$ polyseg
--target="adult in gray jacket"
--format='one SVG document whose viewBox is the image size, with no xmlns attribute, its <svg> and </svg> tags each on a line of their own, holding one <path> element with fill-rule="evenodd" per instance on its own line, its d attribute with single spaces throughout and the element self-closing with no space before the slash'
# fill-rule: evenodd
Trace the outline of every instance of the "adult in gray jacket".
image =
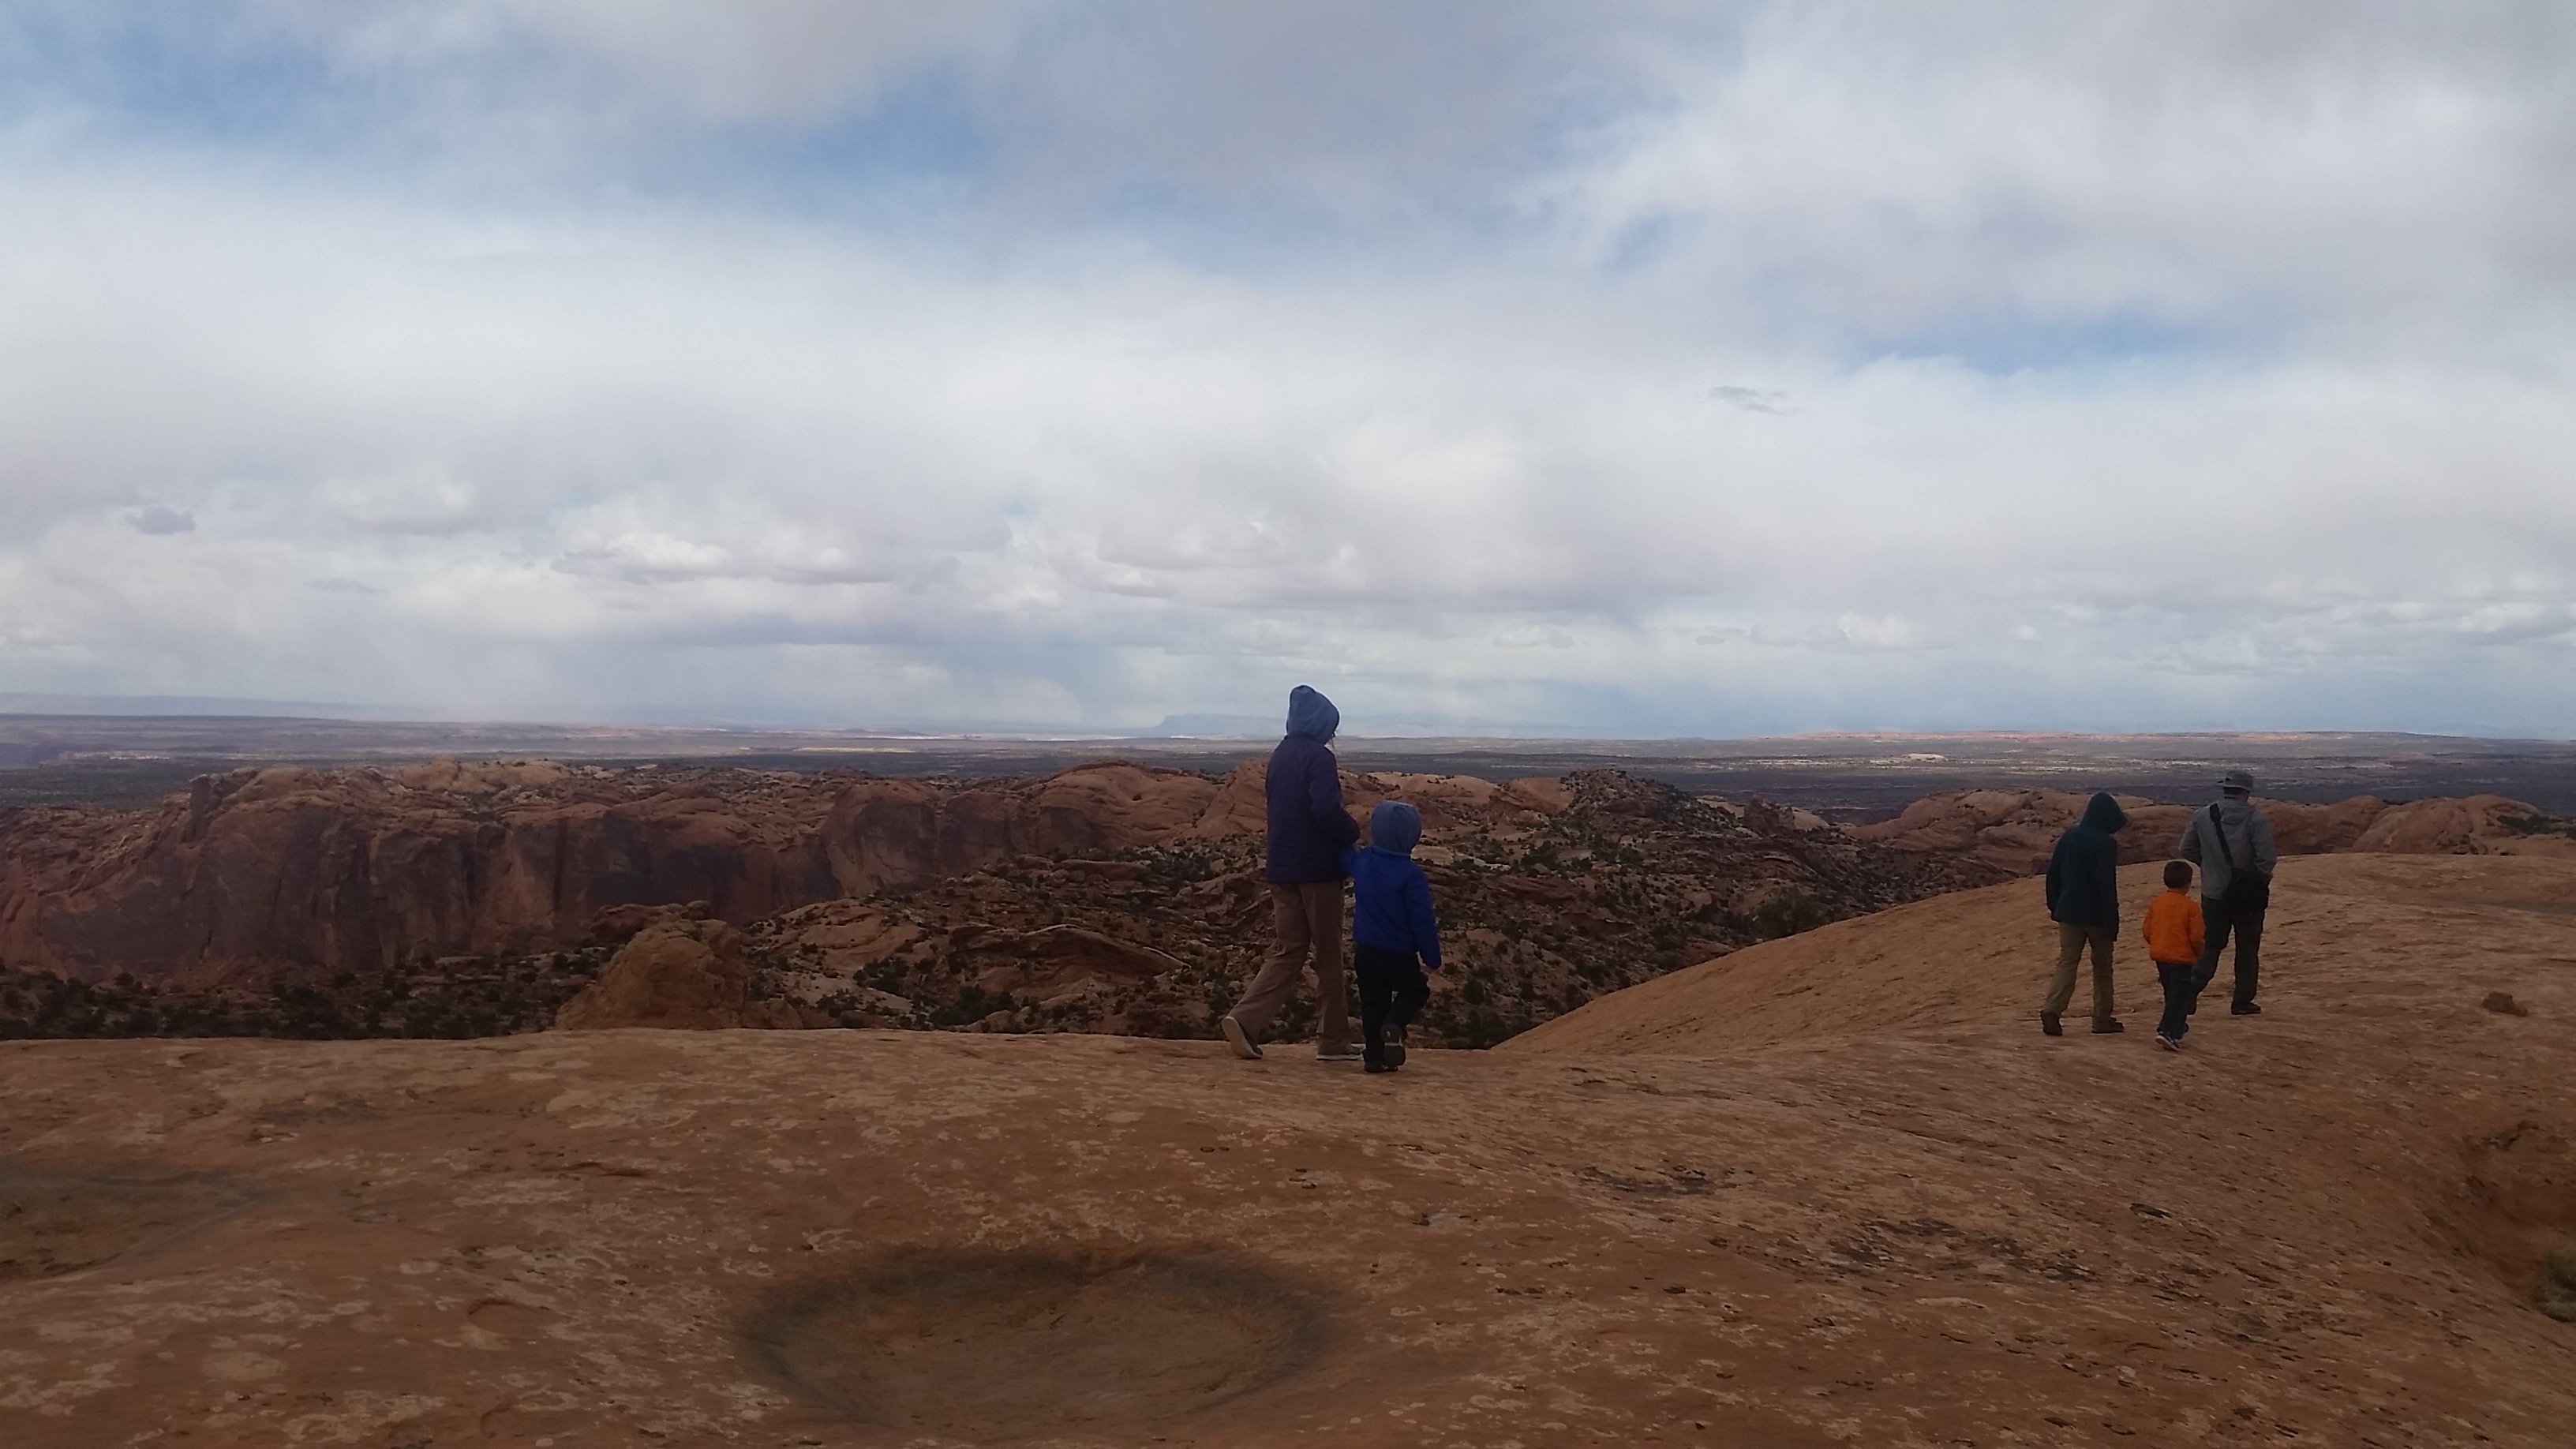
<svg viewBox="0 0 2576 1449">
<path fill-rule="evenodd" d="M 2248 771 L 2229 771 L 2222 779 L 2222 799 L 2192 815 L 2180 843 L 2180 854 L 2200 866 L 2204 943 L 2191 983 L 2193 1004 L 2214 978 L 2220 954 L 2233 934 L 2235 945 L 2231 1015 L 2258 1015 L 2259 955 L 2271 880 L 2277 865 L 2277 850 L 2269 822 L 2251 802 L 2254 780 Z"/>
</svg>

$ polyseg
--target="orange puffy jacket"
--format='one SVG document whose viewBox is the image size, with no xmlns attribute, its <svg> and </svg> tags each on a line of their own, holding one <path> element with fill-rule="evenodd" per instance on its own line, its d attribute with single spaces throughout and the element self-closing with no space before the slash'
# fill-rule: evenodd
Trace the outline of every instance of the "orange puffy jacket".
<svg viewBox="0 0 2576 1449">
<path fill-rule="evenodd" d="M 2186 890 L 2166 889 L 2151 902 L 2144 917 L 2143 932 L 2151 959 L 2162 964 L 2197 962 L 2204 943 L 2204 926 L 2199 906 Z"/>
</svg>

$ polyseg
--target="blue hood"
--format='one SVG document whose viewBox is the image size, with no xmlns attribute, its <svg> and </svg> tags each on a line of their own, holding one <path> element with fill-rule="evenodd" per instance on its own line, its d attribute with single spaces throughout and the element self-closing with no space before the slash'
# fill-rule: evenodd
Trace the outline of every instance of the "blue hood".
<svg viewBox="0 0 2576 1449">
<path fill-rule="evenodd" d="M 1299 685 L 1290 694 L 1286 731 L 1289 736 L 1303 737 L 1328 744 L 1337 732 L 1340 719 L 1339 711 L 1328 698 L 1310 686 Z"/>
<path fill-rule="evenodd" d="M 1409 855 L 1421 838 L 1421 818 L 1415 806 L 1395 801 L 1381 801 L 1373 808 L 1369 823 L 1369 841 L 1372 848 L 1387 850 L 1400 855 Z"/>
</svg>

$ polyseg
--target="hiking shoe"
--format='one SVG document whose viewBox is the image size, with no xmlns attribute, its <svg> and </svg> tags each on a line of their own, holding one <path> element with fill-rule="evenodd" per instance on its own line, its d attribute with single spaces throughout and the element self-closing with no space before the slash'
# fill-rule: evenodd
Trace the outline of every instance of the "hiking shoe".
<svg viewBox="0 0 2576 1449">
<path fill-rule="evenodd" d="M 2060 1014 L 2043 1011 L 2040 1016 L 2042 1032 L 2051 1037 L 2063 1036 Z"/>
<path fill-rule="evenodd" d="M 2261 1014 L 2262 1009 L 2259 1005 L 2252 1003 L 2231 1004 L 2230 1013 L 2237 1016 L 2257 1015 Z"/>
<path fill-rule="evenodd" d="M 1384 1063 L 1390 1069 L 1401 1068 L 1408 1057 L 1403 1033 L 1399 1031 L 1390 1037 L 1385 1043 L 1382 1049 Z"/>
<path fill-rule="evenodd" d="M 1360 1048 L 1349 1045 L 1319 1046 L 1316 1058 L 1318 1062 L 1343 1062 L 1364 1060 L 1364 1054 Z"/>
<path fill-rule="evenodd" d="M 2117 1034 L 2125 1031 L 2124 1024 L 2116 1018 L 2096 1019 L 2091 1028 L 2092 1034 Z"/>
<path fill-rule="evenodd" d="M 2179 1041 L 2159 1033 L 2154 1037 L 2154 1043 L 2157 1048 L 2165 1051 L 2177 1052 L 2181 1049 Z"/>
<path fill-rule="evenodd" d="M 1230 1014 L 1222 1018 L 1220 1024 L 1224 1036 L 1235 1055 L 1246 1060 L 1259 1060 L 1262 1055 L 1259 1045 L 1253 1042 L 1237 1019 Z"/>
<path fill-rule="evenodd" d="M 1364 1072 L 1371 1074 L 1389 1073 L 1397 1070 L 1396 1064 L 1385 1061 L 1368 1061 L 1364 1067 Z"/>
</svg>

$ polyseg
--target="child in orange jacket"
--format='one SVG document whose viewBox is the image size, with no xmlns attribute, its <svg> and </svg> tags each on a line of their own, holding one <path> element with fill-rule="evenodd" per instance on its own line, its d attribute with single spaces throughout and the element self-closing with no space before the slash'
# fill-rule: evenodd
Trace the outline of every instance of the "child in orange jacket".
<svg viewBox="0 0 2576 1449">
<path fill-rule="evenodd" d="M 2195 968 L 2205 938 L 2201 909 L 2189 890 L 2194 875 L 2190 863 L 2176 859 L 2165 866 L 2164 879 L 2167 889 L 2148 905 L 2142 930 L 2164 994 L 2164 1010 L 2155 1035 L 2155 1045 L 2161 1050 L 2178 1051 L 2187 1029 Z"/>
</svg>

